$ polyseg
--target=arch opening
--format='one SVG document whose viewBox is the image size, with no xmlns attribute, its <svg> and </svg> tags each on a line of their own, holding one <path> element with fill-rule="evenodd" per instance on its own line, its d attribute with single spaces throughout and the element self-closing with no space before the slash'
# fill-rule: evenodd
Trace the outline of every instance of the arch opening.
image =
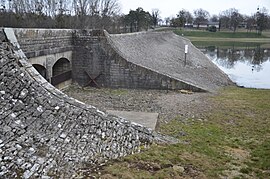
<svg viewBox="0 0 270 179">
<path fill-rule="evenodd" d="M 31 65 L 35 68 L 44 79 L 47 79 L 47 75 L 46 68 L 44 66 L 37 64 L 35 64 Z"/>
<path fill-rule="evenodd" d="M 72 73 L 71 72 L 71 64 L 69 60 L 65 58 L 61 58 L 53 65 L 52 70 L 52 74 L 51 83 L 55 86 L 60 85 L 58 84 L 63 83 L 67 81 L 71 80 Z"/>
</svg>

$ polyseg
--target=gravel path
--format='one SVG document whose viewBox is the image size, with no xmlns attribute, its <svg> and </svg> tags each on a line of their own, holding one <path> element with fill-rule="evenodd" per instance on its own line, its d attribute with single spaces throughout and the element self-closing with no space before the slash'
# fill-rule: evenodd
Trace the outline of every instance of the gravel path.
<svg viewBox="0 0 270 179">
<path fill-rule="evenodd" d="M 85 88 L 81 88 L 77 86 L 73 85 L 68 89 L 63 91 L 68 95 L 81 101 L 94 106 L 98 108 L 103 111 L 110 110 L 130 111 L 145 112 L 154 112 L 159 113 L 159 118 L 160 122 L 166 122 L 179 116 L 181 116 L 184 118 L 191 118 L 198 117 L 203 119 L 203 113 L 207 111 L 211 108 L 209 101 L 209 97 L 213 95 L 212 93 L 202 93 L 184 94 L 179 91 L 152 90 L 124 89 L 107 89 Z"/>
</svg>

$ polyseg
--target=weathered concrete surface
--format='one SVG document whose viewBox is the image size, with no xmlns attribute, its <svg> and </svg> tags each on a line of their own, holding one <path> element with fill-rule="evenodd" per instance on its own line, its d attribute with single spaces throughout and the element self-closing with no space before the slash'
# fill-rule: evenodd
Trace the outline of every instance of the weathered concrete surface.
<svg viewBox="0 0 270 179">
<path fill-rule="evenodd" d="M 105 111 L 110 114 L 118 116 L 135 123 L 140 124 L 144 126 L 153 129 L 151 130 L 155 130 L 155 129 L 157 122 L 159 114 L 157 113 L 138 112 L 130 111 L 122 111 L 110 110 Z"/>
<path fill-rule="evenodd" d="M 223 86 L 231 85 L 232 83 L 228 76 L 224 73 L 215 65 L 187 39 L 179 36 L 171 32 L 145 32 L 143 33 L 110 35 L 106 34 L 108 40 L 111 45 L 118 53 L 118 54 L 129 62 L 174 79 L 196 87 L 206 91 L 214 91 Z M 187 62 L 185 66 L 184 53 L 184 46 L 189 45 L 189 51 L 187 55 Z"/>
</svg>

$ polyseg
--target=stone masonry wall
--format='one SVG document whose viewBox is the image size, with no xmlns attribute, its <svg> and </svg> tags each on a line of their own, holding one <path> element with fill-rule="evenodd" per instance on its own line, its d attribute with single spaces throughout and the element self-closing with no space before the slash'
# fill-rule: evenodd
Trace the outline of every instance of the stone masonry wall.
<svg viewBox="0 0 270 179">
<path fill-rule="evenodd" d="M 45 56 L 51 54 L 59 53 L 63 52 L 70 51 L 73 49 L 72 39 L 72 35 L 74 31 L 75 30 L 69 29 L 30 29 L 18 28 L 14 28 L 15 35 L 16 35 L 21 48 L 25 54 L 27 58 L 29 58 L 41 56 Z"/>
<path fill-rule="evenodd" d="M 173 34 L 165 33 L 145 33 L 118 35 L 111 35 L 100 30 L 83 30 L 61 29 L 14 29 L 16 35 L 21 48 L 25 53 L 28 58 L 52 55 L 68 52 L 72 54 L 72 59 L 70 59 L 72 64 L 72 80 L 82 86 L 86 86 L 93 78 L 100 87 L 122 88 L 166 89 L 187 89 L 195 91 L 214 91 L 221 86 L 232 85 L 228 77 L 187 40 Z M 48 80 L 52 76 L 52 72 L 51 68 L 57 59 L 52 59 L 53 57 L 46 58 L 43 66 L 47 69 Z M 190 55 L 188 55 L 188 63 L 185 67 L 182 63 L 183 50 L 182 46 L 186 43 L 190 45 Z M 95 86 L 93 82 L 89 85 Z"/>
<path fill-rule="evenodd" d="M 128 61 L 121 56 L 121 53 L 116 50 L 113 45 L 110 41 L 109 35 L 105 31 L 106 39 L 101 43 L 103 48 L 106 53 L 105 66 L 105 72 L 104 72 L 106 79 L 106 85 L 110 87 L 119 88 L 126 88 L 157 89 L 187 89 L 195 91 L 205 91 L 198 88 L 172 78 L 168 75 L 166 76 L 164 75 L 141 66 L 135 64 Z"/>
<path fill-rule="evenodd" d="M 132 63 L 123 58 L 119 52 L 115 50 L 115 49 L 110 41 L 109 35 L 105 32 L 99 33 L 96 37 L 91 30 L 85 30 L 83 31 L 78 31 L 74 33 L 73 40 L 74 48 L 72 64 L 73 70 L 73 80 L 82 86 L 86 85 L 90 80 L 88 73 L 92 78 L 99 77 L 95 79 L 99 86 L 105 87 L 116 88 L 126 88 L 159 89 L 189 89 L 195 91 L 203 91 L 203 90 L 174 79 L 169 76 L 164 75 L 153 71 L 144 67 L 139 66 Z"/>
<path fill-rule="evenodd" d="M 195 91 L 205 91 L 194 86 L 175 79 L 169 75 L 165 75 L 148 68 L 133 63 L 124 58 L 111 41 L 109 33 L 98 30 L 83 30 L 61 29 L 19 29 L 13 29 L 17 38 L 21 48 L 25 52 L 26 57 L 30 58 L 55 54 L 59 53 L 72 51 L 72 61 L 70 58 L 72 65 L 72 78 L 73 82 L 77 82 L 80 86 L 87 86 L 92 77 L 96 81 L 98 85 L 102 87 L 121 88 L 133 88 L 156 89 L 187 89 Z M 53 64 L 53 60 L 49 58 L 44 61 L 46 61 L 47 76 L 52 76 L 51 67 Z M 96 86 L 93 82 L 89 85 Z"/>
<path fill-rule="evenodd" d="M 1 29 L 0 34 L 0 178 L 48 178 L 52 177 L 57 178 L 69 178 L 83 168 L 90 169 L 92 165 L 98 164 L 107 160 L 127 155 L 136 152 L 140 152 L 140 145 L 149 145 L 152 141 L 157 139 L 151 130 L 145 128 L 139 125 L 134 124 L 114 116 L 108 116 L 94 107 L 86 105 L 70 98 L 53 87 L 41 77 L 27 60 L 21 49 L 18 48 L 15 35 L 9 33 L 6 39 L 5 34 Z"/>
<path fill-rule="evenodd" d="M 179 87 L 183 89 L 188 89 L 190 88 L 197 92 L 196 88 L 202 91 L 206 91 L 213 92 L 219 89 L 223 86 L 233 85 L 228 76 L 223 72 L 208 58 L 190 42 L 191 41 L 183 37 L 178 36 L 172 32 L 156 32 L 153 31 L 149 32 L 142 32 L 126 34 L 111 34 L 105 33 L 109 46 L 114 50 L 116 54 L 129 63 L 139 67 L 138 69 L 143 68 L 148 73 L 144 73 L 141 75 L 147 75 L 146 83 L 150 84 L 154 82 L 158 84 L 159 80 L 154 74 L 158 74 L 161 76 L 169 78 L 172 83 L 171 86 Z M 189 46 L 187 55 L 184 50 L 186 45 Z"/>
<path fill-rule="evenodd" d="M 73 35 L 73 44 L 74 48 L 73 53 L 72 67 L 73 75 L 73 80 L 77 82 L 80 86 L 85 86 L 90 80 L 89 74 L 92 78 L 99 77 L 94 80 L 101 86 L 108 86 L 106 85 L 105 84 L 105 75 L 104 73 L 105 69 L 104 63 L 106 58 L 104 52 L 101 48 L 100 42 L 102 38 L 104 38 L 105 37 L 101 34 L 91 30 L 77 30 Z M 98 32 L 103 32 L 101 31 L 95 31 Z"/>
</svg>

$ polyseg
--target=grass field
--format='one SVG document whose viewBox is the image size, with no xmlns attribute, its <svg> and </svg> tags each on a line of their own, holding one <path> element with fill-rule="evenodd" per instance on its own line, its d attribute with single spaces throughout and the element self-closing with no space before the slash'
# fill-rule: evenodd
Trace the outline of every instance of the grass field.
<svg viewBox="0 0 270 179">
<path fill-rule="evenodd" d="M 178 35 L 183 36 L 189 39 L 193 42 L 197 42 L 196 43 L 200 42 L 205 43 L 203 42 L 214 44 L 221 44 L 223 43 L 232 46 L 235 43 L 237 47 L 239 43 L 247 43 L 260 44 L 267 46 L 265 47 L 269 47 L 270 45 L 265 45 L 266 44 L 270 44 L 270 32 L 268 31 L 263 32 L 261 36 L 255 32 L 238 31 L 234 33 L 232 31 L 210 32 L 203 30 L 184 30 L 179 29 L 173 31 Z"/>
<path fill-rule="evenodd" d="M 197 37 L 214 38 L 264 38 L 268 37 L 263 34 L 262 35 L 258 34 L 255 32 L 235 32 L 222 31 L 212 32 L 201 30 L 175 30 L 174 32 L 179 35 L 182 35 L 190 37 Z"/>
<path fill-rule="evenodd" d="M 270 43 L 270 38 L 226 38 L 210 37 L 192 37 L 187 36 L 187 38 L 191 40 L 192 42 L 195 41 L 201 41 L 208 42 L 206 41 L 215 42 L 237 42 L 254 43 Z"/>
<path fill-rule="evenodd" d="M 200 41 L 192 41 L 193 44 L 197 47 L 201 47 L 203 48 L 211 46 L 219 47 L 220 49 L 223 48 L 225 49 L 234 47 L 236 49 L 240 49 L 255 48 L 259 47 L 264 48 L 270 48 L 270 42 L 248 42 L 230 41 L 202 41 L 198 40 Z"/>
<path fill-rule="evenodd" d="M 205 114 L 203 119 L 198 118 L 188 119 L 177 118 L 166 124 L 161 125 L 160 132 L 177 138 L 181 141 L 179 144 L 171 145 L 155 145 L 141 153 L 130 156 L 114 161 L 103 167 L 98 176 L 105 178 L 191 178 L 195 177 L 200 178 L 220 178 L 224 177 L 233 178 L 270 178 L 270 101 L 270 90 L 245 89 L 233 87 L 221 90 L 218 95 L 211 98 L 210 105 L 214 108 Z"/>
</svg>

